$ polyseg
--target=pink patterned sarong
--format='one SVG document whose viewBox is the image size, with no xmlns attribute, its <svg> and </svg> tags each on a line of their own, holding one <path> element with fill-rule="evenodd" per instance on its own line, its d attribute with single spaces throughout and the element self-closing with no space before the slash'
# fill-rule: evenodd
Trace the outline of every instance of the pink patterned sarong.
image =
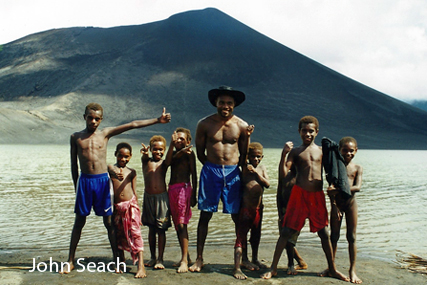
<svg viewBox="0 0 427 285">
<path fill-rule="evenodd" d="M 134 265 L 138 260 L 138 253 L 144 250 L 140 227 L 141 223 L 141 215 L 140 210 L 137 203 L 136 196 L 133 196 L 131 200 L 122 202 L 115 204 L 114 221 L 116 229 L 118 249 L 125 250 L 131 253 Z"/>
<path fill-rule="evenodd" d="M 176 183 L 178 184 L 169 185 L 169 190 L 168 190 L 170 209 L 172 218 L 176 229 L 178 224 L 188 224 L 190 219 L 192 215 L 191 207 L 190 207 L 192 191 L 192 187 L 190 183 Z"/>
</svg>

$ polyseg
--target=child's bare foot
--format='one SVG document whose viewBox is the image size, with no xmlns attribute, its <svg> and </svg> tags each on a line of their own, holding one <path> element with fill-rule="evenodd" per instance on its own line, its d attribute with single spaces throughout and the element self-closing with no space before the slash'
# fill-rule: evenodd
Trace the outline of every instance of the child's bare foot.
<svg viewBox="0 0 427 285">
<path fill-rule="evenodd" d="M 242 260 L 241 266 L 246 269 L 253 271 L 258 271 L 259 269 L 260 268 L 256 265 L 247 260 L 243 261 Z"/>
<path fill-rule="evenodd" d="M 301 261 L 298 261 L 298 263 L 295 267 L 296 270 L 304 270 L 308 268 L 308 264 L 303 260 L 299 260 Z"/>
<path fill-rule="evenodd" d="M 148 267 L 153 267 L 156 263 L 156 259 L 151 259 L 147 262 L 143 264 Z"/>
<path fill-rule="evenodd" d="M 184 273 L 188 272 L 188 263 L 184 261 L 181 261 L 180 264 L 179 268 L 177 269 L 177 273 Z"/>
<path fill-rule="evenodd" d="M 350 278 L 344 275 L 338 271 L 334 271 L 334 272 L 329 271 L 329 275 L 330 277 L 338 279 L 344 281 L 350 281 Z"/>
<path fill-rule="evenodd" d="M 63 270 L 64 268 L 64 270 L 59 272 L 59 274 L 68 274 L 75 268 L 73 263 L 72 262 L 68 262 L 69 264 L 69 269 L 68 266 L 64 266 Z"/>
<path fill-rule="evenodd" d="M 277 275 L 277 271 L 270 271 L 268 272 L 267 272 L 262 275 L 261 274 L 261 278 L 266 279 L 271 279 L 271 278 L 276 276 Z"/>
<path fill-rule="evenodd" d="M 350 281 L 351 283 L 360 284 L 362 283 L 362 280 L 358 278 L 355 272 L 354 271 L 350 271 L 349 273 L 350 277 L 349 275 Z"/>
<path fill-rule="evenodd" d="M 200 272 L 203 267 L 204 266 L 203 261 L 202 259 L 196 259 L 196 262 L 188 269 L 192 272 Z"/>
<path fill-rule="evenodd" d="M 290 275 L 297 275 L 297 273 L 298 273 L 293 265 L 291 266 L 289 266 L 287 270 L 287 274 Z"/>
<path fill-rule="evenodd" d="M 265 264 L 258 260 L 256 260 L 252 262 L 254 264 L 260 268 L 258 269 L 266 269 L 267 267 Z"/>
<path fill-rule="evenodd" d="M 134 278 L 145 278 L 146 276 L 146 272 L 144 267 L 140 268 L 138 268 L 138 270 L 135 275 Z"/>
<path fill-rule="evenodd" d="M 322 277 L 326 277 L 329 276 L 329 269 L 326 269 L 322 271 L 323 272 L 318 273 L 318 276 Z"/>
<path fill-rule="evenodd" d="M 235 269 L 233 272 L 233 275 L 236 279 L 243 280 L 247 279 L 247 276 L 242 272 L 240 268 L 239 269 Z"/>
<path fill-rule="evenodd" d="M 164 265 L 163 264 L 163 260 L 157 260 L 155 266 L 154 264 L 154 269 L 157 270 L 161 270 L 165 269 Z"/>
</svg>

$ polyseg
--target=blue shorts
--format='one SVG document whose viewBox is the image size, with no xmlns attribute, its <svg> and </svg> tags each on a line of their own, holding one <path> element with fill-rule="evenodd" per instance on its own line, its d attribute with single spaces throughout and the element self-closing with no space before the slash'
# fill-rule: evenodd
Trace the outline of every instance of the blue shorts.
<svg viewBox="0 0 427 285">
<path fill-rule="evenodd" d="M 79 215 L 84 216 L 88 216 L 90 213 L 92 206 L 93 206 L 96 215 L 101 216 L 108 216 L 112 215 L 113 211 L 112 203 L 113 191 L 112 185 L 108 173 L 98 174 L 93 175 L 81 173 L 78 180 L 77 186 L 75 208 L 74 212 Z"/>
<path fill-rule="evenodd" d="M 200 176 L 198 200 L 198 209 L 207 212 L 217 212 L 220 197 L 223 204 L 223 213 L 235 214 L 239 213 L 241 197 L 240 168 L 236 165 L 218 165 L 206 162 L 203 167 Z"/>
</svg>

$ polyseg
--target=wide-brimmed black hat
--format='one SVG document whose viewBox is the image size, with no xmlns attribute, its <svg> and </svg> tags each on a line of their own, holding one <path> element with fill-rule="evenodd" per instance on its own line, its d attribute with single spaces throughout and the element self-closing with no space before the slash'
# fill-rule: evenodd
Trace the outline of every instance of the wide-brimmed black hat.
<svg viewBox="0 0 427 285">
<path fill-rule="evenodd" d="M 216 107 L 216 100 L 218 96 L 223 95 L 228 95 L 234 98 L 235 102 L 235 107 L 239 106 L 241 103 L 245 101 L 245 95 L 242 91 L 235 90 L 231 87 L 225 86 L 221 86 L 216 89 L 213 89 L 208 92 L 209 101 L 210 101 L 212 105 Z"/>
</svg>

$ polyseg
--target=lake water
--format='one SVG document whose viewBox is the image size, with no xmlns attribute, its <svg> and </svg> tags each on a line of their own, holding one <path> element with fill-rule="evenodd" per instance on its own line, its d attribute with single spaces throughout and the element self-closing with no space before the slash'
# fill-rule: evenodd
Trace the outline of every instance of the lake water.
<svg viewBox="0 0 427 285">
<path fill-rule="evenodd" d="M 65 145 L 0 145 L 0 158 L 3 165 L 0 177 L 0 250 L 52 249 L 68 249 L 74 218 L 74 193 L 70 169 L 69 146 Z M 427 151 L 363 150 L 359 150 L 354 161 L 364 167 L 362 191 L 357 194 L 359 209 L 359 219 L 357 233 L 358 250 L 359 254 L 393 261 L 397 250 L 408 252 L 427 257 L 427 245 L 426 233 L 427 225 Z M 264 198 L 265 209 L 261 243 L 276 243 L 278 236 L 276 203 L 277 171 L 281 149 L 265 149 L 265 157 L 262 163 L 266 166 L 271 182 L 271 187 L 265 191 Z M 234 244 L 235 235 L 229 214 L 216 213 L 211 221 L 206 245 L 229 244 L 231 250 Z M 91 246 L 108 246 L 108 239 L 101 218 L 95 216 L 92 212 L 83 231 L 79 248 Z M 139 156 L 139 145 L 134 145 L 134 156 L 131 160 L 129 166 L 136 169 L 138 174 L 137 188 L 139 197 L 143 196 L 144 187 Z M 311 234 L 306 224 L 298 242 L 303 245 L 312 245 L 320 248 L 320 241 L 316 234 Z M 194 247 L 196 243 L 196 234 L 199 211 L 194 207 L 193 217 L 189 224 L 190 246 Z M 178 246 L 175 230 L 171 228 L 167 234 L 167 246 Z M 345 223 L 343 223 L 341 238 L 338 247 L 342 252 L 347 250 L 345 235 Z M 114 144 L 110 142 L 108 153 L 108 163 L 115 163 Z M 143 238 L 147 241 L 148 229 L 142 226 Z M 202 169 L 199 163 L 198 172 Z"/>
</svg>

